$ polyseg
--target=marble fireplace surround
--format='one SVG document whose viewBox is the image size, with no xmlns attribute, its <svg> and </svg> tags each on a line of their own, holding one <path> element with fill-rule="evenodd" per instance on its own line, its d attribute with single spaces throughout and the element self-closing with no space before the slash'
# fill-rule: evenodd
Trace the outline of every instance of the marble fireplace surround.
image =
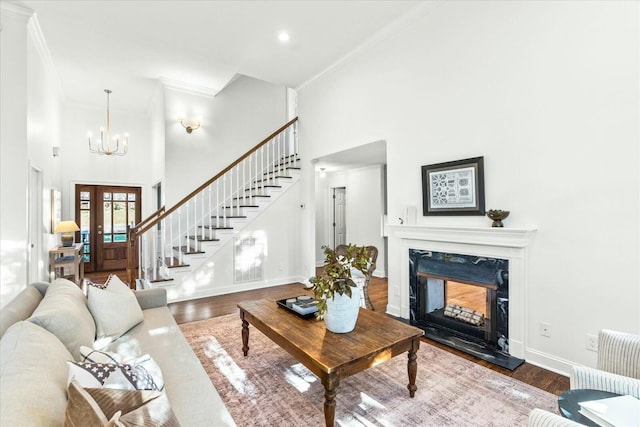
<svg viewBox="0 0 640 427">
<path fill-rule="evenodd" d="M 525 347 L 526 312 L 525 299 L 528 282 L 527 266 L 528 262 L 528 247 L 534 238 L 536 229 L 530 228 L 509 228 L 469 227 L 434 225 L 387 225 L 389 237 L 399 239 L 400 282 L 400 318 L 409 319 L 409 249 L 415 249 L 507 259 L 509 264 L 509 351 L 512 356 L 524 359 Z"/>
</svg>

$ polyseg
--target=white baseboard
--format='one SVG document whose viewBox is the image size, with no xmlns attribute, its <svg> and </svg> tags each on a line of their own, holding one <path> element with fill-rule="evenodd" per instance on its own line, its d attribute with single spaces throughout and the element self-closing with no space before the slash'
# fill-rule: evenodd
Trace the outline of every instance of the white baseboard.
<svg viewBox="0 0 640 427">
<path fill-rule="evenodd" d="M 572 369 L 575 364 L 567 360 L 530 348 L 526 348 L 524 358 L 526 362 L 564 376 L 569 376 Z"/>
</svg>

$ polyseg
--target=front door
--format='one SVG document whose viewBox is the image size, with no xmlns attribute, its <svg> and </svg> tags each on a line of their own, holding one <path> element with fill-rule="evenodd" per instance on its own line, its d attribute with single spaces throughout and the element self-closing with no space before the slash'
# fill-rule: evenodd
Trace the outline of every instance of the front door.
<svg viewBox="0 0 640 427">
<path fill-rule="evenodd" d="M 78 184 L 76 188 L 76 218 L 80 219 L 80 237 L 85 244 L 85 271 L 95 271 L 118 270 L 127 268 L 127 234 L 128 228 L 141 221 L 141 187 L 83 185 Z"/>
</svg>

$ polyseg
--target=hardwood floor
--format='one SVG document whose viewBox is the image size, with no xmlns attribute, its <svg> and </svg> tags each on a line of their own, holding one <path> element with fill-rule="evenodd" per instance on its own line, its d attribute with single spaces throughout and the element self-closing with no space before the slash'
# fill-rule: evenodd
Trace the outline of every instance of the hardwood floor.
<svg viewBox="0 0 640 427">
<path fill-rule="evenodd" d="M 310 290 L 306 289 L 299 283 L 295 283 L 262 289 L 204 298 L 182 302 L 170 303 L 169 307 L 178 324 L 236 313 L 240 313 L 236 304 L 245 301 L 266 298 L 277 300 L 296 295 L 311 294 Z M 423 342 L 437 347 L 468 360 L 551 393 L 558 395 L 569 389 L 569 378 L 530 364 L 526 362 L 515 370 L 511 371 L 494 365 L 475 357 L 440 344 L 429 339 L 423 338 Z M 369 293 L 372 301 L 377 310 L 384 311 L 387 304 L 387 279 L 373 277 L 369 286 Z M 125 271 L 90 273 L 85 276 L 98 283 L 104 282 L 110 273 L 116 273 L 121 279 L 125 279 Z"/>
</svg>

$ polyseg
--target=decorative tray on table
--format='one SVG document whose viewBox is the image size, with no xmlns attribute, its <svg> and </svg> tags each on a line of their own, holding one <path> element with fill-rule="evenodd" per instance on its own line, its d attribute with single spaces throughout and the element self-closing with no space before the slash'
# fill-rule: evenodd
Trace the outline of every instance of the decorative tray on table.
<svg viewBox="0 0 640 427">
<path fill-rule="evenodd" d="M 317 306 L 318 302 L 310 296 L 302 295 L 301 296 L 293 297 L 280 300 L 276 300 L 278 305 L 288 311 L 302 318 L 308 319 L 309 318 L 313 318 L 318 310 Z"/>
</svg>

